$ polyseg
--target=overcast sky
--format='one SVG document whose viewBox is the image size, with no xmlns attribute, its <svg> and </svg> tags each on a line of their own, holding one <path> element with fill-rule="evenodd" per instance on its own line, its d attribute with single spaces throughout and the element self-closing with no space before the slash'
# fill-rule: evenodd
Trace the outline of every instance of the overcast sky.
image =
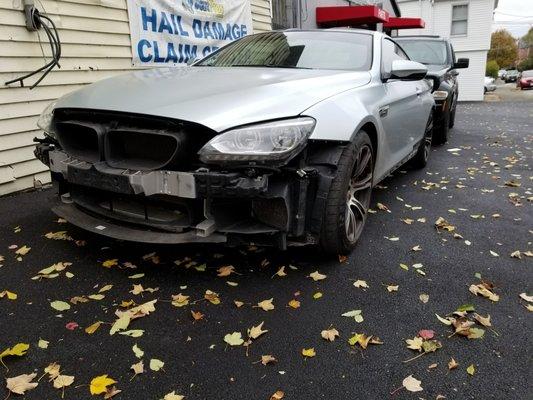
<svg viewBox="0 0 533 400">
<path fill-rule="evenodd" d="M 498 6 L 495 11 L 494 18 L 493 31 L 497 29 L 504 28 L 508 30 L 512 35 L 518 38 L 524 35 L 533 25 L 533 0 L 499 0 Z"/>
</svg>

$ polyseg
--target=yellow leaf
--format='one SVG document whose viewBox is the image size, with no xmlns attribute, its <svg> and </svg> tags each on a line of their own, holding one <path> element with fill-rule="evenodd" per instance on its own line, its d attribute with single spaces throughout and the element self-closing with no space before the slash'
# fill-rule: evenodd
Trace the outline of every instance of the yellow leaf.
<svg viewBox="0 0 533 400">
<path fill-rule="evenodd" d="M 110 260 L 105 260 L 102 264 L 103 267 L 110 268 L 118 265 L 118 259 L 108 259 Z"/>
<path fill-rule="evenodd" d="M 172 391 L 164 396 L 163 400 L 183 400 L 185 397 L 181 395 L 176 394 L 175 391 Z"/>
<path fill-rule="evenodd" d="M 285 266 L 283 266 L 276 272 L 275 276 L 276 275 L 280 277 L 283 277 L 287 275 L 287 273 L 285 273 Z"/>
<path fill-rule="evenodd" d="M 3 290 L 5 291 L 0 292 L 0 298 L 4 297 L 4 296 L 8 298 L 10 300 L 16 300 L 18 296 L 14 293 L 7 290 Z"/>
<path fill-rule="evenodd" d="M 99 290 L 99 294 L 100 293 L 111 290 L 113 286 L 114 285 L 109 284 L 104 286 Z"/>
<path fill-rule="evenodd" d="M 132 349 L 134 353 L 137 358 L 142 358 L 144 354 L 144 351 L 137 346 L 137 344 L 135 344 L 132 348 Z"/>
<path fill-rule="evenodd" d="M 74 376 L 63 375 L 59 375 L 54 379 L 53 384 L 54 388 L 59 389 L 69 386 L 74 382 Z"/>
<path fill-rule="evenodd" d="M 276 358 L 271 355 L 262 355 L 261 358 L 261 363 L 264 365 L 266 365 L 270 363 L 274 363 L 277 361 Z"/>
<path fill-rule="evenodd" d="M 49 375 L 50 381 L 51 381 L 60 375 L 60 365 L 54 362 L 45 367 L 44 370 L 44 372 Z"/>
<path fill-rule="evenodd" d="M 273 302 L 273 298 L 265 300 L 264 300 L 258 303 L 257 302 L 257 306 L 265 311 L 269 311 L 274 309 L 275 308 L 272 302 Z"/>
<path fill-rule="evenodd" d="M 359 288 L 370 288 L 365 280 L 356 280 L 353 284 L 354 287 Z"/>
<path fill-rule="evenodd" d="M 319 299 L 324 295 L 320 292 L 317 292 L 313 294 L 313 299 Z"/>
<path fill-rule="evenodd" d="M 53 308 L 58 311 L 65 311 L 70 309 L 71 307 L 69 304 L 63 301 L 59 301 L 57 300 L 52 302 L 51 301 L 50 306 Z"/>
<path fill-rule="evenodd" d="M 206 290 L 205 295 L 204 293 L 204 298 L 210 302 L 215 305 L 217 305 L 221 303 L 218 293 L 213 292 L 210 290 Z"/>
<path fill-rule="evenodd" d="M 116 381 L 111 378 L 106 374 L 104 375 L 98 376 L 92 379 L 90 385 L 90 392 L 92 395 L 96 395 L 104 393 L 107 391 L 107 386 L 117 383 Z"/>
<path fill-rule="evenodd" d="M 316 356 L 316 352 L 315 352 L 314 348 L 304 349 L 306 348 L 302 349 L 302 355 L 305 357 L 314 357 Z"/>
<path fill-rule="evenodd" d="M 98 321 L 89 326 L 90 327 L 85 328 L 85 332 L 88 334 L 94 334 L 99 328 L 102 323 L 102 321 Z"/>
<path fill-rule="evenodd" d="M 243 306 L 245 304 L 242 301 L 234 300 L 234 303 L 237 308 L 239 308 Z"/>
<path fill-rule="evenodd" d="M 230 345 L 233 346 L 237 346 L 241 345 L 245 342 L 244 341 L 240 332 L 234 332 L 230 334 L 226 334 L 224 337 L 224 341 Z"/>
<path fill-rule="evenodd" d="M 176 307 L 181 307 L 185 306 L 189 304 L 189 296 L 184 295 L 180 293 L 176 295 L 172 295 L 172 305 Z"/>
<path fill-rule="evenodd" d="M 43 340 L 44 339 L 39 339 L 38 343 L 38 347 L 43 349 L 47 349 L 49 344 L 49 341 Z"/>
<path fill-rule="evenodd" d="M 29 344 L 23 343 L 19 343 L 12 347 L 13 348 L 8 348 L 3 351 L 0 354 L 0 359 L 1 359 L 7 356 L 24 356 L 29 348 Z"/>
<path fill-rule="evenodd" d="M 264 330 L 262 329 L 264 322 L 262 322 L 257 326 L 252 326 L 252 328 L 248 329 L 248 336 L 253 339 L 257 339 L 256 338 L 269 331 L 268 330 Z"/>
<path fill-rule="evenodd" d="M 28 247 L 24 245 L 25 246 L 23 246 L 16 250 L 15 254 L 19 255 L 20 256 L 26 255 L 31 249 L 31 247 Z"/>
<path fill-rule="evenodd" d="M 318 272 L 319 271 L 316 271 L 312 273 L 307 276 L 311 278 L 315 281 L 324 280 L 327 276 Z"/>
<path fill-rule="evenodd" d="M 475 371 L 475 367 L 472 363 L 470 366 L 468 366 L 466 370 L 468 374 L 472 376 L 473 374 L 474 376 L 474 374 L 476 370 Z"/>
<path fill-rule="evenodd" d="M 388 292 L 398 291 L 399 285 L 387 285 L 387 288 Z"/>
<path fill-rule="evenodd" d="M 133 365 L 129 368 L 133 370 L 135 375 L 141 374 L 144 373 L 144 364 L 142 360 L 141 360 Z"/>
<path fill-rule="evenodd" d="M 422 338 L 417 336 L 412 339 L 408 339 L 406 340 L 407 346 L 410 349 L 421 351 L 422 351 L 422 347 L 424 342 Z"/>
<path fill-rule="evenodd" d="M 293 300 L 289 301 L 288 305 L 293 308 L 296 309 L 300 307 L 300 302 L 298 300 L 292 299 Z"/>
</svg>

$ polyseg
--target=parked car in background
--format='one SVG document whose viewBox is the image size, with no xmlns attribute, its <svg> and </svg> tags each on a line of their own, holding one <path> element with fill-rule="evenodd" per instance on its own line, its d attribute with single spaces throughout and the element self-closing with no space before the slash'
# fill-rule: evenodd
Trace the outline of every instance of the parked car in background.
<svg viewBox="0 0 533 400">
<path fill-rule="evenodd" d="M 411 60 L 391 38 L 379 32 L 348 30 L 277 31 L 246 36 L 222 48 L 189 67 L 140 70 L 94 83 L 61 98 L 41 115 L 39 125 L 47 134 L 38 146 L 35 154 L 50 167 L 62 201 L 53 211 L 71 223 L 96 233 L 124 240 L 155 243 L 221 242 L 230 244 L 289 245 L 318 244 L 329 254 L 344 254 L 353 249 L 365 225 L 372 187 L 407 161 L 420 168 L 426 165 L 430 151 L 434 102 L 424 65 Z"/>
<path fill-rule="evenodd" d="M 533 86 L 533 70 L 526 70 L 521 73 L 517 81 L 517 87 L 518 87 L 522 90 L 528 88 L 532 88 Z"/>
<path fill-rule="evenodd" d="M 484 80 L 484 93 L 490 92 L 496 90 L 495 79 L 491 77 L 485 77 Z"/>
<path fill-rule="evenodd" d="M 469 59 L 463 58 L 456 60 L 453 48 L 449 41 L 438 36 L 400 36 L 395 39 L 409 56 L 413 60 L 420 62 L 428 67 L 428 72 L 427 76 L 433 80 L 433 94 L 436 104 L 434 119 L 434 129 L 433 142 L 437 144 L 444 144 L 448 139 L 449 129 L 454 126 L 459 89 L 457 77 L 458 73 L 457 69 L 469 67 Z"/>
<path fill-rule="evenodd" d="M 510 70 L 507 70 L 505 74 L 504 79 L 505 83 L 516 82 L 519 74 L 518 70 L 514 69 Z"/>
<path fill-rule="evenodd" d="M 498 72 L 498 77 L 499 79 L 503 79 L 506 72 L 506 70 L 504 69 L 500 69 Z"/>
</svg>

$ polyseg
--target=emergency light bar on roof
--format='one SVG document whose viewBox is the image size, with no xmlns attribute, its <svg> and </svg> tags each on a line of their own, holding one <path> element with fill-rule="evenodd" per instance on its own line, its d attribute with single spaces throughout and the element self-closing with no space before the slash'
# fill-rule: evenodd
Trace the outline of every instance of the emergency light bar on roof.
<svg viewBox="0 0 533 400">
<path fill-rule="evenodd" d="M 383 28 L 386 29 L 410 29 L 425 28 L 425 22 L 420 18 L 396 17 L 390 17 L 388 21 L 384 23 Z"/>
<path fill-rule="evenodd" d="M 376 6 L 370 5 L 366 6 L 342 6 L 320 7 L 316 7 L 316 21 L 318 25 L 325 27 L 354 26 L 368 24 L 383 23 L 389 21 L 389 16 L 388 12 Z"/>
</svg>

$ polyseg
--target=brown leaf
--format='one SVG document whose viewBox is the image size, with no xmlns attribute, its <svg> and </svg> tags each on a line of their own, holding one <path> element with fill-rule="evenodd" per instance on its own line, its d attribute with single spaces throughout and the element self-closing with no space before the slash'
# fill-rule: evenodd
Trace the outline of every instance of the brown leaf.
<svg viewBox="0 0 533 400">
<path fill-rule="evenodd" d="M 217 270 L 218 274 L 217 276 L 221 277 L 225 277 L 230 275 L 233 273 L 235 273 L 235 269 L 234 266 L 230 265 L 226 266 L 221 267 Z"/>
<path fill-rule="evenodd" d="M 457 368 L 459 364 L 457 363 L 453 357 L 452 357 L 448 363 L 448 367 L 450 371 L 451 370 Z"/>
<path fill-rule="evenodd" d="M 485 317 L 481 316 L 480 314 L 474 313 L 473 318 L 477 321 L 482 325 L 486 327 L 490 327 L 492 326 L 491 322 L 491 318 L 489 314 Z"/>
<path fill-rule="evenodd" d="M 277 359 L 271 355 L 262 355 L 261 358 L 261 363 L 264 365 L 266 365 L 270 363 L 274 363 L 277 362 Z"/>
<path fill-rule="evenodd" d="M 270 400 L 280 400 L 284 398 L 284 392 L 280 390 L 277 390 L 270 398 Z"/>
<path fill-rule="evenodd" d="M 111 398 L 117 394 L 121 392 L 122 391 L 118 389 L 114 386 L 113 386 L 109 388 L 108 387 L 104 396 L 104 400 L 110 399 Z"/>
<path fill-rule="evenodd" d="M 197 321 L 203 319 L 205 315 L 203 314 L 199 311 L 192 311 L 191 309 L 191 314 L 194 320 Z"/>
<path fill-rule="evenodd" d="M 336 337 L 338 337 L 339 336 L 339 332 L 334 328 L 329 328 L 331 329 L 323 330 L 321 333 L 322 338 L 326 339 L 324 340 L 334 341 Z"/>
</svg>

